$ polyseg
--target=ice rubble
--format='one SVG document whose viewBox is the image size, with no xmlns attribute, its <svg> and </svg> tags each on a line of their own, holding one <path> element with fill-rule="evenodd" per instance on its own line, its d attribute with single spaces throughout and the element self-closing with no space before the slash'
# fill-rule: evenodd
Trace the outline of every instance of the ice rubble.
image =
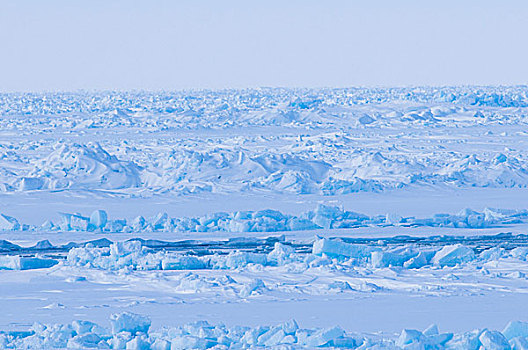
<svg viewBox="0 0 528 350">
<path fill-rule="evenodd" d="M 89 321 L 76 320 L 69 324 L 61 324 L 47 325 L 36 323 L 27 331 L 10 331 L 0 332 L 0 346 L 5 349 L 81 349 L 96 348 L 100 349 L 159 350 L 194 349 L 235 349 L 258 348 L 291 349 L 311 348 L 382 349 L 463 349 L 467 350 L 490 349 L 525 349 L 528 343 L 527 322 L 510 322 L 502 332 L 486 329 L 479 329 L 463 333 L 440 333 L 437 326 L 433 325 L 422 331 L 411 329 L 403 329 L 399 335 L 387 336 L 347 332 L 338 326 L 327 328 L 301 328 L 294 319 L 272 326 L 256 326 L 258 327 L 214 325 L 202 320 L 175 327 L 165 327 L 155 330 L 150 329 L 151 322 L 147 317 L 127 312 L 110 315 L 111 329 L 99 325 Z"/>
<path fill-rule="evenodd" d="M 339 206 L 331 206 L 320 204 L 313 210 L 305 212 L 297 216 L 283 213 L 279 211 L 268 209 L 256 211 L 240 211 L 231 213 L 221 212 L 214 213 L 199 217 L 190 217 L 170 218 L 165 212 L 149 218 L 138 216 L 132 220 L 122 219 L 110 219 L 104 210 L 96 210 L 89 217 L 78 213 L 60 213 L 60 220 L 55 223 L 50 219 L 40 226 L 22 224 L 15 218 L 0 213 L 0 231 L 73 231 L 106 232 L 269 232 L 368 227 L 377 226 L 427 227 L 480 228 L 493 227 L 512 224 L 525 223 L 528 219 L 528 210 L 513 210 L 486 208 L 481 213 L 467 208 L 456 215 L 439 213 L 428 218 L 403 217 L 393 214 L 370 216 L 346 210 Z"/>
<path fill-rule="evenodd" d="M 82 144 L 63 142 L 54 143 L 52 153 L 32 160 L 28 170 L 24 170 L 28 165 L 22 164 L 0 178 L 5 185 L 0 189 L 24 191 L 66 189 L 105 190 L 120 190 L 131 189 L 155 191 L 169 191 L 181 194 L 187 194 L 201 191 L 214 192 L 253 191 L 263 189 L 281 193 L 334 195 L 358 192 L 377 192 L 414 185 L 427 184 L 433 185 L 448 184 L 460 187 L 528 187 L 528 167 L 525 161 L 515 155 L 458 154 L 452 153 L 434 157 L 427 155 L 417 157 L 413 154 L 396 156 L 390 152 L 354 150 L 344 152 L 334 144 L 324 145 L 322 150 L 315 152 L 305 145 L 298 150 L 286 149 L 279 153 L 250 150 L 240 146 L 223 147 L 208 145 L 205 150 L 198 151 L 193 147 L 172 148 L 168 153 L 151 150 L 153 159 L 145 159 L 140 166 L 135 162 L 145 156 L 137 154 L 137 149 L 131 154 L 121 155 L 131 160 L 121 159 L 105 150 L 97 143 Z"/>
<path fill-rule="evenodd" d="M 52 153 L 35 163 L 33 168 L 19 183 L 19 190 L 60 189 L 64 188 L 107 189 L 117 189 L 133 187 L 137 187 L 141 184 L 140 173 L 140 168 L 132 162 L 121 161 L 116 157 L 108 153 L 97 143 L 87 145 L 60 143 Z"/>
<path fill-rule="evenodd" d="M 410 186 L 503 187 L 528 187 L 528 160 L 523 152 L 515 147 L 526 133 L 518 126 L 525 126 L 528 119 L 526 87 L 446 87 L 442 88 L 382 89 L 270 89 L 174 93 L 42 94 L 0 94 L 0 130 L 9 134 L 21 132 L 21 141 L 14 140 L 0 145 L 0 191 L 73 190 L 110 190 L 128 194 L 169 192 L 179 195 L 207 192 L 269 191 L 283 193 L 335 195 L 356 192 L 377 192 Z M 72 135 L 80 135 L 87 140 L 105 140 L 98 144 L 81 144 L 68 141 Z M 465 146 L 467 137 L 480 140 L 477 149 Z M 515 125 L 513 136 L 502 130 L 505 125 Z M 475 127 L 468 133 L 460 134 L 465 125 Z M 494 145 L 498 142 L 508 146 L 498 152 Z M 449 127 L 452 139 L 440 134 Z M 416 135 L 410 139 L 407 134 L 410 128 Z M 34 134 L 47 136 L 34 141 Z M 115 139 L 115 130 L 124 136 Z M 248 127 L 258 133 L 245 132 Z M 388 134 L 394 143 L 388 144 Z"/>
<path fill-rule="evenodd" d="M 287 243 L 276 242 L 273 249 L 268 253 L 257 253 L 233 250 L 228 254 L 213 254 L 198 256 L 188 255 L 162 250 L 156 250 L 143 246 L 139 240 L 112 243 L 109 247 L 96 248 L 88 246 L 73 248 L 68 252 L 65 264 L 75 266 L 108 270 L 189 270 L 212 269 L 239 269 L 249 265 L 274 266 L 290 266 L 295 270 L 301 271 L 320 266 L 344 269 L 360 266 L 371 268 L 399 267 L 406 269 L 417 269 L 425 267 L 450 267 L 470 264 L 478 268 L 489 262 L 503 259 L 527 261 L 528 249 L 521 246 L 509 251 L 499 248 L 486 249 L 477 254 L 473 248 L 460 244 L 437 246 L 420 246 L 409 244 L 390 246 L 382 246 L 346 243 L 338 239 L 319 238 L 314 241 L 311 253 L 298 253 Z"/>
</svg>

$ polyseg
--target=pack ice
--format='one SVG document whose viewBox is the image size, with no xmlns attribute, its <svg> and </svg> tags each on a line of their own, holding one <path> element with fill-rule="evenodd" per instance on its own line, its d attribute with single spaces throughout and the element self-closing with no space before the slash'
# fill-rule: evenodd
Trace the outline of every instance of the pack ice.
<svg viewBox="0 0 528 350">
<path fill-rule="evenodd" d="M 528 157 L 528 87 L 458 86 L 442 87 L 310 89 L 269 88 L 213 91 L 145 92 L 0 93 L 0 348 L 227 349 L 263 348 L 454 349 L 528 349 L 528 235 Z"/>
<path fill-rule="evenodd" d="M 454 88 L 348 89 L 303 90 L 271 89 L 150 94 L 146 93 L 3 94 L 0 98 L 1 128 L 7 137 L 1 145 L 1 189 L 5 192 L 66 189 L 113 190 L 128 194 L 170 192 L 182 195 L 199 192 L 229 193 L 266 190 L 285 193 L 332 195 L 355 192 L 378 192 L 407 187 L 447 185 L 457 187 L 527 187 L 528 177 L 524 153 L 517 147 L 495 148 L 494 143 L 513 144 L 523 137 L 527 105 L 525 88 L 453 87 Z M 449 130 L 450 136 L 437 137 L 438 130 Z M 473 139 L 483 141 L 477 148 L 470 145 Z M 10 137 L 15 130 L 22 131 L 17 137 Z M 461 130 L 471 130 L 468 136 Z"/>
</svg>

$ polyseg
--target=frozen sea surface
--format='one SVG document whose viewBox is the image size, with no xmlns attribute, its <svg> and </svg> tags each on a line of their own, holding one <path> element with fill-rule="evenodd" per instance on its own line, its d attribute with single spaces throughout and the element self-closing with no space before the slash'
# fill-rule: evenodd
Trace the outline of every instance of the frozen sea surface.
<svg viewBox="0 0 528 350">
<path fill-rule="evenodd" d="M 64 348 L 69 347 L 187 348 L 271 346 L 370 348 L 527 348 L 528 294 L 527 229 L 528 223 L 528 87 L 448 87 L 444 88 L 329 89 L 269 89 L 151 93 L 69 93 L 0 94 L 0 278 L 0 347 Z M 79 320 L 94 322 L 99 326 L 79 326 Z M 438 324 L 441 334 L 429 325 Z"/>
</svg>

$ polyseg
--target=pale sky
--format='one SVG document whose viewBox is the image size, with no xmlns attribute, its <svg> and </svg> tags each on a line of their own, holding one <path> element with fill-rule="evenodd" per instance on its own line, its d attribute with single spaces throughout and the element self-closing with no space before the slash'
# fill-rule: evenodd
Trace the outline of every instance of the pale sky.
<svg viewBox="0 0 528 350">
<path fill-rule="evenodd" d="M 498 0 L 364 0 L 267 0 L 263 1 L 241 0 L 143 0 L 0 0 L 0 91 L 24 91 L 98 89 L 126 89 L 173 90 L 193 88 L 239 88 L 264 86 L 309 87 L 383 86 L 479 84 L 507 85 L 528 83 L 528 1 Z"/>
</svg>

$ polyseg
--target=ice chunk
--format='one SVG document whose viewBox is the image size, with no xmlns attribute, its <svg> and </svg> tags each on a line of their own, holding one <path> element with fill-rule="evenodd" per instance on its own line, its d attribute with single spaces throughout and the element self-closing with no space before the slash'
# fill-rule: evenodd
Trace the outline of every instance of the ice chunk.
<svg viewBox="0 0 528 350">
<path fill-rule="evenodd" d="M 132 339 L 132 334 L 129 332 L 119 332 L 121 333 L 114 334 L 110 340 L 108 342 L 110 345 L 112 349 L 126 349 L 126 343 Z"/>
<path fill-rule="evenodd" d="M 429 346 L 435 348 L 441 348 L 449 341 L 453 338 L 453 334 L 451 333 L 443 333 L 439 334 L 427 336 L 425 340 L 425 343 Z"/>
<path fill-rule="evenodd" d="M 150 350 L 170 350 L 171 348 L 171 343 L 168 341 L 163 339 L 157 338 L 153 343 L 151 346 Z"/>
<path fill-rule="evenodd" d="M 74 320 L 72 323 L 72 327 L 77 334 L 80 335 L 87 333 L 92 332 L 94 328 L 98 328 L 99 326 L 93 322 L 80 320 Z"/>
<path fill-rule="evenodd" d="M 453 338 L 446 343 L 446 349 L 459 350 L 478 350 L 481 346 L 479 337 L 482 331 L 476 330 L 474 331 L 468 332 L 454 335 Z"/>
<path fill-rule="evenodd" d="M 116 334 L 122 332 L 129 332 L 135 334 L 138 332 L 147 333 L 151 324 L 151 322 L 148 317 L 128 312 L 125 312 L 117 314 L 112 314 L 111 316 L 112 334 Z"/>
<path fill-rule="evenodd" d="M 131 241 L 119 242 L 113 243 L 110 247 L 110 254 L 117 257 L 123 257 L 133 253 L 140 253 L 142 250 L 142 245 L 140 241 L 138 240 L 129 240 Z"/>
<path fill-rule="evenodd" d="M 274 247 L 274 248 L 268 255 L 267 259 L 268 261 L 272 261 L 278 263 L 279 265 L 284 263 L 289 260 L 290 255 L 294 253 L 294 248 L 288 245 L 283 244 L 279 242 L 275 242 Z"/>
<path fill-rule="evenodd" d="M 145 228 L 146 224 L 146 221 L 144 217 L 142 216 L 138 216 L 132 220 L 132 228 L 136 231 L 141 231 Z"/>
<path fill-rule="evenodd" d="M 312 230 L 315 229 L 319 228 L 319 226 L 315 224 L 311 221 L 307 219 L 295 217 L 293 217 L 288 219 L 287 226 L 290 231 Z"/>
<path fill-rule="evenodd" d="M 269 330 L 258 337 L 257 342 L 260 345 L 269 346 L 267 347 L 279 345 L 283 339 L 286 335 L 284 331 L 281 327 L 274 327 Z"/>
<path fill-rule="evenodd" d="M 256 264 L 265 265 L 267 262 L 267 255 L 263 254 L 254 253 L 248 252 L 235 252 L 229 254 L 225 260 L 226 267 L 231 268 L 239 268 L 251 263 Z"/>
<path fill-rule="evenodd" d="M 47 230 L 45 231 L 56 229 L 56 227 L 54 223 L 50 220 L 46 220 L 40 227 L 41 230 Z"/>
<path fill-rule="evenodd" d="M 255 292 L 257 292 L 260 290 L 265 289 L 265 285 L 263 281 L 260 279 L 252 279 L 251 281 L 243 285 L 242 289 L 239 293 L 240 297 L 245 298 L 249 297 L 249 296 Z"/>
<path fill-rule="evenodd" d="M 494 260 L 498 260 L 504 255 L 505 251 L 505 249 L 500 247 L 492 247 L 492 248 L 484 250 L 479 254 L 479 258 L 484 261 Z"/>
<path fill-rule="evenodd" d="M 17 270 L 25 270 L 34 269 L 49 268 L 59 263 L 57 260 L 49 258 L 25 257 L 20 256 L 16 255 L 17 256 L 2 255 L 4 256 L 0 256 L 0 269 Z"/>
<path fill-rule="evenodd" d="M 156 216 L 150 219 L 150 223 L 152 226 L 154 230 L 159 230 L 163 229 L 166 223 L 169 218 L 167 213 L 158 213 Z"/>
<path fill-rule="evenodd" d="M 516 248 L 515 248 L 510 251 L 510 255 L 515 258 L 526 261 L 527 259 L 528 261 L 528 247 L 518 247 Z"/>
<path fill-rule="evenodd" d="M 438 335 L 439 333 L 438 326 L 435 324 L 431 324 L 430 326 L 423 331 L 423 334 L 427 336 Z"/>
<path fill-rule="evenodd" d="M 306 345 L 312 347 L 318 347 L 329 343 L 337 338 L 341 337 L 345 334 L 343 330 L 339 327 L 333 327 L 326 329 L 322 329 L 309 336 L 306 340 Z"/>
<path fill-rule="evenodd" d="M 371 252 L 371 260 L 372 266 L 377 268 L 393 266 L 401 266 L 408 260 L 412 257 L 416 255 L 416 253 L 405 248 L 394 251 L 375 251 Z"/>
<path fill-rule="evenodd" d="M 69 230 L 78 231 L 87 231 L 90 219 L 79 214 L 59 213 L 61 219 L 60 228 L 65 231 L 71 231 Z"/>
<path fill-rule="evenodd" d="M 524 337 L 517 337 L 510 340 L 511 349 L 514 350 L 528 350 L 528 339 Z"/>
<path fill-rule="evenodd" d="M 424 337 L 421 331 L 410 329 L 404 329 L 401 333 L 399 337 L 396 342 L 396 345 L 403 348 L 404 347 L 408 345 L 413 343 L 418 344 L 422 342 Z"/>
<path fill-rule="evenodd" d="M 76 349 L 81 349 L 94 348 L 99 349 L 104 348 L 102 344 L 100 344 L 102 340 L 100 336 L 94 333 L 87 333 L 85 334 L 77 335 L 69 339 L 67 343 L 67 348 Z"/>
<path fill-rule="evenodd" d="M 528 322 L 514 321 L 510 322 L 509 322 L 505 328 L 502 333 L 506 338 L 506 339 L 510 340 L 516 337 L 524 337 L 528 338 Z"/>
<path fill-rule="evenodd" d="M 162 260 L 162 270 L 187 270 L 204 269 L 207 265 L 203 261 L 196 257 L 191 256 L 173 255 Z"/>
<path fill-rule="evenodd" d="M 385 219 L 385 223 L 389 225 L 396 225 L 402 222 L 403 218 L 402 216 L 392 213 L 387 213 Z"/>
<path fill-rule="evenodd" d="M 294 319 L 291 319 L 291 320 L 284 322 L 281 326 L 285 333 L 286 334 L 290 335 L 291 334 L 295 334 L 295 333 L 299 327 L 297 323 Z"/>
<path fill-rule="evenodd" d="M 151 350 L 150 343 L 149 343 L 144 335 L 140 335 L 135 337 L 131 340 L 126 343 L 126 350 Z"/>
<path fill-rule="evenodd" d="M 116 220 L 108 220 L 106 224 L 103 229 L 104 231 L 111 232 L 122 232 L 125 228 L 127 224 L 126 220 L 122 219 L 118 219 Z"/>
<path fill-rule="evenodd" d="M 20 230 L 21 227 L 18 221 L 13 217 L 8 216 L 3 214 L 0 214 L 0 230 L 8 230 L 15 231 Z"/>
<path fill-rule="evenodd" d="M 432 259 L 433 264 L 441 266 L 453 266 L 459 263 L 471 261 L 475 258 L 475 253 L 471 248 L 464 246 L 460 244 L 446 246 L 436 253 Z"/>
<path fill-rule="evenodd" d="M 106 211 L 102 210 L 96 210 L 91 214 L 89 222 L 90 226 L 94 228 L 95 229 L 101 229 L 106 225 L 107 221 L 107 215 Z"/>
<path fill-rule="evenodd" d="M 422 251 L 418 253 L 418 255 L 404 262 L 403 266 L 406 268 L 411 269 L 417 269 L 427 265 L 429 263 L 429 259 L 431 254 L 426 254 L 428 253 Z"/>
<path fill-rule="evenodd" d="M 320 227 L 327 229 L 332 228 L 333 222 L 335 221 L 345 213 L 341 207 L 324 205 L 323 204 L 319 204 L 314 212 L 313 223 Z"/>
<path fill-rule="evenodd" d="M 496 331 L 486 330 L 480 335 L 479 339 L 482 345 L 484 350 L 510 350 L 510 346 L 507 340 L 502 333 Z"/>
<path fill-rule="evenodd" d="M 197 349 L 206 349 L 211 347 L 215 345 L 212 341 L 194 336 L 186 335 L 176 337 L 171 340 L 171 350 Z"/>
<path fill-rule="evenodd" d="M 243 343 L 251 345 L 256 345 L 260 336 L 261 335 L 265 333 L 269 329 L 262 327 L 255 327 L 257 328 L 248 329 L 240 339 L 240 342 Z"/>
<path fill-rule="evenodd" d="M 360 258 L 364 258 L 369 257 L 371 252 L 376 249 L 363 245 L 357 245 L 345 243 L 341 241 L 323 238 L 321 239 L 316 239 L 313 244 L 312 253 L 320 256 L 324 254 L 331 257 L 337 257 L 341 256 L 346 257 Z"/>
</svg>

